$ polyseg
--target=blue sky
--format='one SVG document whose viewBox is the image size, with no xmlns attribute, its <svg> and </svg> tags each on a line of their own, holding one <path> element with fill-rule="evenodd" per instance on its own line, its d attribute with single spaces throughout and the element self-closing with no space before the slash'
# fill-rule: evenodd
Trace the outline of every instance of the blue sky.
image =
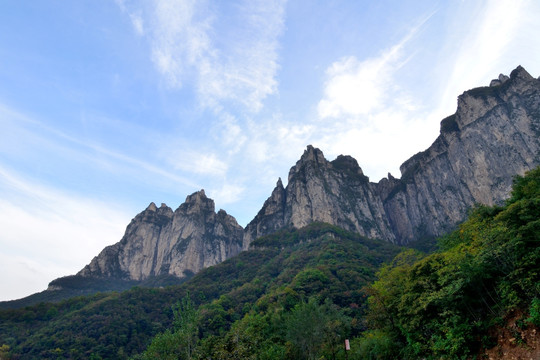
<svg viewBox="0 0 540 360">
<path fill-rule="evenodd" d="M 488 85 L 490 80 L 521 65 L 537 78 L 540 74 L 540 4 L 536 1 L 257 1 L 253 0 L 209 1 L 144 1 L 140 0 L 52 1 L 4 1 L 0 3 L 0 228 L 0 300 L 18 298 L 45 289 L 49 280 L 77 272 L 105 246 L 119 241 L 129 221 L 152 201 L 176 209 L 190 193 L 202 189 L 244 227 L 255 215 L 281 176 L 286 185 L 288 171 L 309 143 L 321 149 L 330 161 L 340 154 L 353 155 L 373 182 L 389 173 L 400 177 L 399 164 L 430 145 L 438 134 L 440 120 L 455 111 L 457 95 L 470 88 Z"/>
</svg>

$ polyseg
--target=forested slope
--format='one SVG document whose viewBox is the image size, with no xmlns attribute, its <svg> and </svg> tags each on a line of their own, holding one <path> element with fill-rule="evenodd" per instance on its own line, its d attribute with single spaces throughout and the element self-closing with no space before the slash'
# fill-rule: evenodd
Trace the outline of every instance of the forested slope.
<svg viewBox="0 0 540 360">
<path fill-rule="evenodd" d="M 404 359 L 459 359 L 480 357 L 488 351 L 502 357 L 512 349 L 533 358 L 539 354 L 540 292 L 540 167 L 521 177 L 517 177 L 510 197 L 504 206 L 477 206 L 460 228 L 439 240 L 440 250 L 429 254 L 365 238 L 325 223 L 314 223 L 302 229 L 285 229 L 254 241 L 252 249 L 222 263 L 204 270 L 183 284 L 162 289 L 135 288 L 121 293 L 107 293 L 71 299 L 57 304 L 46 304 L 0 312 L 0 357 L 8 359 L 52 358 L 57 359 L 268 359 Z M 512 334 L 504 347 L 497 335 Z M 351 339 L 351 349 L 346 355 L 343 344 L 345 339 Z"/>
</svg>

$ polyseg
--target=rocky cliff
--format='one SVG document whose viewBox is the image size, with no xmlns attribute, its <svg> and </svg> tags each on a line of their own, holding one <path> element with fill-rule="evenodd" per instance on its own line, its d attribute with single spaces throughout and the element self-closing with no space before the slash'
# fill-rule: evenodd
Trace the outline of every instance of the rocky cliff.
<svg viewBox="0 0 540 360">
<path fill-rule="evenodd" d="M 367 236 L 402 244 L 424 237 L 438 236 L 450 230 L 465 217 L 467 210 L 476 203 L 491 205 L 502 202 L 509 193 L 513 177 L 540 164 L 540 81 L 529 75 L 521 66 L 508 77 L 502 75 L 488 87 L 474 89 L 459 95 L 457 112 L 441 122 L 440 135 L 429 148 L 406 161 L 400 168 L 402 175 L 399 180 L 391 176 L 376 183 L 369 182 L 355 160 L 347 156 L 340 156 L 333 161 L 327 161 L 320 150 L 309 146 L 299 161 L 290 170 L 287 188 L 279 180 L 275 189 L 258 214 L 246 227 L 243 247 L 248 248 L 251 241 L 285 226 L 302 227 L 314 221 L 324 221 Z"/>
<path fill-rule="evenodd" d="M 407 244 L 419 238 L 438 236 L 455 227 L 466 215 L 467 210 L 476 203 L 492 205 L 501 202 L 507 197 L 514 177 L 540 164 L 540 80 L 534 78 L 519 66 L 509 77 L 501 75 L 488 86 L 467 91 L 459 96 L 457 112 L 441 122 L 440 135 L 428 149 L 415 155 L 401 166 L 401 178 L 388 177 L 377 183 L 370 182 L 354 158 L 340 155 L 334 161 L 328 161 L 319 149 L 308 146 L 301 158 L 290 170 L 286 188 L 280 178 L 271 195 L 245 230 L 223 210 L 215 213 L 214 202 L 201 191 L 188 196 L 185 202 L 175 211 L 164 205 L 158 208 L 153 203 L 133 219 L 120 242 L 105 249 L 77 274 L 83 277 L 106 278 L 142 281 L 152 277 L 170 275 L 181 278 L 222 261 L 248 248 L 253 239 L 285 227 L 300 228 L 316 221 L 329 223 L 371 238 L 376 238 L 399 244 Z"/>
<path fill-rule="evenodd" d="M 185 202 L 174 211 L 163 204 L 159 208 L 152 202 L 146 210 L 136 216 L 127 227 L 125 234 L 120 242 L 107 247 L 76 275 L 87 277 L 107 277 L 139 281 L 162 275 L 171 275 L 181 278 L 197 272 L 203 268 L 219 263 L 239 253 L 242 247 L 243 230 L 233 217 L 222 210 L 216 213 L 214 201 L 206 197 L 203 189 L 187 197 Z"/>
<path fill-rule="evenodd" d="M 300 228 L 314 221 L 326 222 L 360 234 L 368 237 L 385 239 L 393 241 L 395 237 L 386 216 L 384 207 L 373 185 L 363 173 L 356 160 L 349 156 L 340 156 L 332 162 L 327 161 L 321 151 L 309 145 L 301 158 L 290 170 L 288 178 L 288 186 L 284 188 L 280 179 L 271 196 L 265 203 L 253 221 L 246 226 L 244 241 L 244 248 L 248 247 L 251 241 L 260 236 L 269 234 L 282 227 L 289 226 Z"/>
</svg>

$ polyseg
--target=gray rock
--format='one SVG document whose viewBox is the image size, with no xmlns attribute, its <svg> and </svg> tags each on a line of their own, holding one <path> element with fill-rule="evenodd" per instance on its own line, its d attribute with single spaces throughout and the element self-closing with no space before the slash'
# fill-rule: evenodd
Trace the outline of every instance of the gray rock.
<svg viewBox="0 0 540 360">
<path fill-rule="evenodd" d="M 248 248 L 253 240 L 285 227 L 299 228 L 316 221 L 329 223 L 371 238 L 377 238 L 399 244 L 407 244 L 417 239 L 441 235 L 452 229 L 465 218 L 467 211 L 476 203 L 491 205 L 502 203 L 508 196 L 514 176 L 540 165 L 540 80 L 529 75 L 522 67 L 518 67 L 507 77 L 500 75 L 498 81 L 504 86 L 484 87 L 467 91 L 458 97 L 457 112 L 441 121 L 440 135 L 428 149 L 415 155 L 400 166 L 401 179 L 389 175 L 377 183 L 370 182 L 354 158 L 341 155 L 329 162 L 320 150 L 309 145 L 298 162 L 290 169 L 287 187 L 279 179 L 274 190 L 255 217 L 244 230 L 233 217 L 221 210 L 216 213 L 213 200 L 207 198 L 203 190 L 188 196 L 183 204 L 175 211 L 163 204 L 158 208 L 153 202 L 129 224 L 121 241 L 106 248 L 77 274 L 82 276 L 107 277 L 130 280 L 144 280 L 155 276 L 172 275 L 181 278 L 223 261 Z"/>
<path fill-rule="evenodd" d="M 477 203 L 490 205 L 499 204 L 508 196 L 514 175 L 522 174 L 540 164 L 540 82 L 529 75 L 522 67 L 517 67 L 508 80 L 500 76 L 501 81 L 509 82 L 503 87 L 485 87 L 467 91 L 458 97 L 458 108 L 455 114 L 442 121 L 440 135 L 428 149 L 415 155 L 400 166 L 402 175 L 399 180 L 389 176 L 378 183 L 370 183 L 354 159 L 342 155 L 332 162 L 327 161 L 320 150 L 309 146 L 295 166 L 291 168 L 286 189 L 280 182 L 257 216 L 246 227 L 244 238 L 244 250 L 257 237 L 268 234 L 287 225 L 298 228 L 315 221 L 327 222 L 372 238 L 378 238 L 400 244 L 406 244 L 417 239 L 442 235 L 452 229 L 465 218 L 468 209 Z"/>
<path fill-rule="evenodd" d="M 185 202 L 175 211 L 163 204 L 158 209 L 153 202 L 141 213 L 136 216 L 128 226 L 124 236 L 120 242 L 106 248 L 77 274 L 83 276 L 106 277 L 141 281 L 153 276 L 172 275 L 181 278 L 207 267 L 221 262 L 239 253 L 242 248 L 243 229 L 234 218 L 222 210 L 216 213 L 214 201 L 206 197 L 203 189 L 187 197 Z"/>
<path fill-rule="evenodd" d="M 502 74 L 499 74 L 498 80 L 503 84 L 510 79 L 509 77 L 501 73 Z"/>
</svg>

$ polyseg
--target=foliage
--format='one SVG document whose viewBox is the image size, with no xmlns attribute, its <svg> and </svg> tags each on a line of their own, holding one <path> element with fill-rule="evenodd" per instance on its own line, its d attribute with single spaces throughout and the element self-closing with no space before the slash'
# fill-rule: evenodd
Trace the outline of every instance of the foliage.
<svg viewBox="0 0 540 360">
<path fill-rule="evenodd" d="M 169 359 L 173 360 L 184 359 L 188 360 L 192 358 L 193 352 L 198 340 L 198 321 L 199 313 L 190 297 L 188 293 L 183 299 L 172 306 L 172 310 L 174 318 L 173 323 L 173 329 L 168 329 L 164 332 L 156 335 L 146 350 L 139 356 L 134 359 L 146 360 L 159 359 Z"/>
<path fill-rule="evenodd" d="M 350 319 L 351 335 L 361 332 L 361 318 L 365 302 L 363 287 L 375 279 L 375 272 L 382 263 L 389 261 L 399 252 L 399 248 L 388 244 L 366 239 L 333 226 L 318 223 L 301 230 L 297 236 L 292 230 L 287 232 L 292 237 L 298 236 L 303 241 L 288 243 L 284 235 L 284 244 L 275 248 L 261 248 L 247 251 L 216 266 L 205 269 L 181 285 L 158 289 L 136 288 L 120 293 L 102 293 L 87 297 L 77 297 L 54 304 L 44 303 L 29 307 L 0 312 L 0 344 L 10 345 L 10 352 L 22 359 L 45 358 L 86 359 L 92 357 L 107 359 L 126 359 L 153 349 L 163 349 L 183 341 L 177 330 L 173 306 L 188 295 L 198 313 L 197 322 L 199 341 L 193 343 L 193 356 L 211 353 L 217 358 L 225 358 L 236 350 L 240 352 L 245 344 L 257 344 L 259 358 L 282 358 L 294 350 L 293 342 L 287 344 L 285 329 L 285 315 L 294 309 L 297 304 L 310 298 L 328 299 Z M 243 329 L 261 329 L 264 339 L 254 330 L 250 336 L 242 334 Z M 319 350 L 324 353 L 330 351 L 327 346 Z"/>
<path fill-rule="evenodd" d="M 526 321 L 537 326 L 540 327 L 540 299 L 538 298 L 534 298 L 530 306 L 529 311 L 530 317 Z"/>
<path fill-rule="evenodd" d="M 477 352 L 489 328 L 501 318 L 517 309 L 529 309 L 531 322 L 538 317 L 538 298 L 540 294 L 540 252 L 538 247 L 540 236 L 540 167 L 521 177 L 516 178 L 511 196 L 504 207 L 494 207 L 478 206 L 458 230 L 440 240 L 440 245 L 443 251 L 415 259 L 410 250 L 403 253 L 391 264 L 382 267 L 378 274 L 378 279 L 370 288 L 369 309 L 367 318 L 375 332 L 377 341 L 364 335 L 359 347 L 370 349 L 379 344 L 396 344 L 395 349 L 400 349 L 399 357 L 415 359 L 420 357 L 460 359 Z"/>
<path fill-rule="evenodd" d="M 303 229 L 286 229 L 255 241 L 256 247 L 218 265 L 202 271 L 183 284 L 160 289 L 135 288 L 121 293 L 112 292 L 74 298 L 54 304 L 44 303 L 20 309 L 0 311 L 0 355 L 19 359 L 49 358 L 90 359 L 150 359 L 345 359 L 396 359 L 460 359 L 477 353 L 480 346 L 489 340 L 488 329 L 510 313 L 526 313 L 520 322 L 527 326 L 538 325 L 540 321 L 540 249 L 540 168 L 516 179 L 512 195 L 504 206 L 475 208 L 459 229 L 439 240 L 439 251 L 428 255 L 412 248 L 404 250 L 386 243 L 367 239 L 329 224 L 315 223 Z M 343 346 L 344 339 L 351 339 L 351 350 L 346 355 Z"/>
</svg>

